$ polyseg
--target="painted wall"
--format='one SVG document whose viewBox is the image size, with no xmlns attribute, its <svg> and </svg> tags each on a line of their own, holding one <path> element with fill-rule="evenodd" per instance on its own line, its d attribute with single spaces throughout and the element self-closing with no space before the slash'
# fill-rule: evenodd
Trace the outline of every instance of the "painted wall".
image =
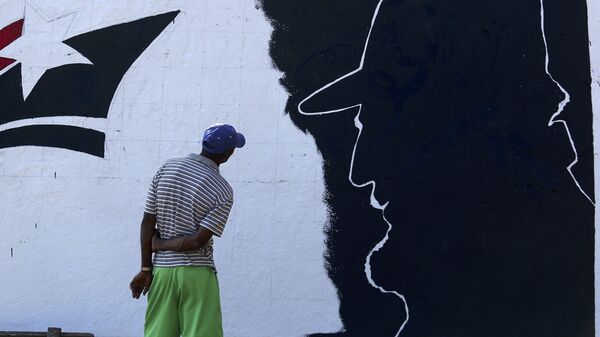
<svg viewBox="0 0 600 337">
<path fill-rule="evenodd" d="M 539 0 L 486 3 L 393 0 L 285 2 L 279 0 L 175 1 L 7 1 L 0 1 L 0 199 L 2 203 L 0 254 L 0 330 L 44 330 L 49 326 L 93 332 L 98 336 L 141 336 L 145 302 L 130 299 L 128 283 L 139 266 L 138 233 L 147 185 L 163 160 L 198 150 L 201 131 L 214 122 L 230 122 L 246 135 L 248 143 L 221 170 L 234 188 L 236 202 L 223 237 L 215 241 L 215 255 L 221 288 L 226 336 L 594 336 L 594 178 L 592 125 L 598 130 L 598 83 L 600 8 L 592 3 Z"/>
<path fill-rule="evenodd" d="M 590 70 L 586 1 L 453 1 L 449 2 L 392 0 L 351 2 L 332 0 L 303 3 L 299 8 L 280 6 L 279 1 L 263 0 L 263 6 L 275 29 L 270 49 L 275 64 L 284 74 L 282 83 L 291 95 L 286 108 L 296 125 L 313 135 L 326 163 L 324 173 L 332 212 L 337 215 L 330 223 L 327 241 L 329 274 L 340 294 L 340 314 L 348 336 L 593 336 L 594 330 L 594 180 Z"/>
<path fill-rule="evenodd" d="M 321 158 L 312 139 L 295 128 L 283 108 L 288 96 L 277 80 L 282 74 L 273 68 L 267 49 L 272 28 L 252 1 L 27 1 L 0 1 L 0 29 L 25 18 L 21 37 L 0 50 L 0 57 L 18 60 L 3 69 L 0 78 L 0 147 L 0 198 L 2 202 L 0 263 L 0 330 L 44 330 L 49 326 L 60 326 L 65 331 L 90 331 L 98 336 L 123 337 L 141 336 L 146 301 L 131 299 L 128 283 L 139 268 L 139 227 L 149 181 L 165 159 L 200 151 L 199 138 L 206 127 L 217 122 L 231 123 L 246 135 L 247 143 L 221 170 L 233 187 L 236 201 L 223 237 L 215 241 L 215 258 L 219 274 L 226 336 L 298 336 L 308 333 L 341 329 L 336 291 L 326 274 L 323 258 L 325 250 L 323 228 L 327 221 Z M 90 82 L 90 87 L 82 87 L 78 81 Z M 61 41 L 72 41 L 68 50 Z M 70 126 L 60 130 L 51 124 Z"/>
<path fill-rule="evenodd" d="M 597 135 L 600 129 L 600 38 L 600 3 L 589 1 L 587 5 L 588 7 L 588 19 L 590 42 L 591 84 L 593 112 L 594 148 L 596 149 L 600 148 L 600 139 Z M 595 168 L 595 177 L 600 176 L 600 165 L 597 151 L 594 152 Z M 595 240 L 595 256 L 599 256 L 600 252 L 600 247 L 598 231 L 596 229 Z M 595 289 L 600 289 L 600 281 L 598 277 L 598 273 L 595 274 Z M 596 315 L 595 325 L 597 330 L 600 325 L 600 316 Z M 600 259 L 595 259 L 595 270 L 600 270 Z M 600 184 L 595 183 L 595 193 L 597 196 L 600 192 Z M 600 297 L 595 295 L 595 306 L 597 309 L 600 302 Z M 595 219 L 596 225 L 600 220 L 600 213 L 596 212 Z"/>
</svg>

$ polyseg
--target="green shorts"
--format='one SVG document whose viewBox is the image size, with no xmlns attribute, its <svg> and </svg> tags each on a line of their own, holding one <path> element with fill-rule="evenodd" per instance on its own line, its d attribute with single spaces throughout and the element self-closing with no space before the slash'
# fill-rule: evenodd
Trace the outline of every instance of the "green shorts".
<svg viewBox="0 0 600 337">
<path fill-rule="evenodd" d="M 145 318 L 144 337 L 223 337 L 219 290 L 216 274 L 210 267 L 204 267 L 182 266 L 180 267 L 155 267 L 153 271 L 153 280 L 148 295 L 148 305 Z"/>
</svg>

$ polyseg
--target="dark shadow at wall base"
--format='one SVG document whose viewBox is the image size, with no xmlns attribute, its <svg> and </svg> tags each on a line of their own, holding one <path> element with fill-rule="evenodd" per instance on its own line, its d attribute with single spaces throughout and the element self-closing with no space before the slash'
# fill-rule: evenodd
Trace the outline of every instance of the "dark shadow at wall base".
<svg viewBox="0 0 600 337">
<path fill-rule="evenodd" d="M 311 334 L 305 336 L 307 337 L 349 337 L 351 336 L 346 333 L 342 332 L 339 332 L 335 333 L 327 333 Z"/>
</svg>

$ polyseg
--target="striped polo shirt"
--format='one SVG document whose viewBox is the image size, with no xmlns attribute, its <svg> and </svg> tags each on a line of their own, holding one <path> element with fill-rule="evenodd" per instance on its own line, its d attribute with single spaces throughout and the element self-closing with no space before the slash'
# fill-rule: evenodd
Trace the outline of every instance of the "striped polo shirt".
<svg viewBox="0 0 600 337">
<path fill-rule="evenodd" d="M 162 239 L 169 239 L 194 235 L 200 227 L 208 228 L 214 235 L 221 237 L 233 202 L 233 192 L 231 187 L 225 179 L 219 173 L 218 165 L 206 157 L 196 154 L 191 154 L 184 158 L 170 159 L 160 168 L 154 177 L 149 189 L 145 208 L 145 212 L 156 215 L 157 229 Z M 161 251 L 154 253 L 153 264 L 160 267 L 185 266 L 205 266 L 215 269 L 213 258 L 213 238 L 207 244 L 199 250 L 185 252 Z"/>
</svg>

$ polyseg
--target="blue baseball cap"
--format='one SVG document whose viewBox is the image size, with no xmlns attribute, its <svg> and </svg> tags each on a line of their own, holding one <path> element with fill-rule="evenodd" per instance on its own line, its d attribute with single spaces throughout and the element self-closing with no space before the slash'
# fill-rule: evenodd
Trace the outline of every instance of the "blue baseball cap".
<svg viewBox="0 0 600 337">
<path fill-rule="evenodd" d="M 202 142 L 203 150 L 210 153 L 217 154 L 223 153 L 234 148 L 242 148 L 245 144 L 245 137 L 234 129 L 231 125 L 225 124 L 214 124 L 207 129 L 204 133 Z"/>
</svg>

